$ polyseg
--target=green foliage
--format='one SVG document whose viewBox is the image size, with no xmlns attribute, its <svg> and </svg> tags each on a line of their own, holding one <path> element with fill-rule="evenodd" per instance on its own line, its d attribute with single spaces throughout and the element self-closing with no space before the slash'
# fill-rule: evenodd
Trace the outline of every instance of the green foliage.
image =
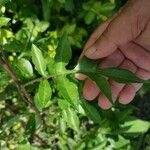
<svg viewBox="0 0 150 150">
<path fill-rule="evenodd" d="M 41 75 L 45 76 L 46 72 L 45 74 L 46 68 L 46 62 L 43 56 L 41 51 L 34 45 L 32 45 L 32 55 L 31 53 L 32 57 L 32 60 L 34 64 L 36 69 Z"/>
<path fill-rule="evenodd" d="M 117 150 L 128 149 L 126 150 L 143 148 L 143 143 L 147 142 L 147 147 L 150 147 L 149 139 L 149 133 L 150 125 L 148 120 L 144 120 L 135 116 L 135 112 L 139 113 L 140 111 L 132 105 L 124 106 L 115 103 L 112 109 L 105 111 L 98 107 L 96 101 L 90 102 L 86 101 L 82 95 L 82 89 L 83 83 L 75 79 L 74 74 L 78 72 L 85 74 L 94 81 L 99 87 L 102 93 L 108 97 L 111 102 L 111 91 L 106 76 L 122 83 L 133 83 L 131 82 L 150 83 L 140 79 L 129 71 L 119 68 L 111 68 L 103 69 L 97 67 L 97 62 L 84 58 L 77 64 L 78 59 L 85 42 L 92 31 L 102 22 L 112 15 L 116 9 L 120 7 L 123 2 L 116 0 L 90 0 L 84 1 L 76 0 L 37 0 L 16 0 L 15 2 L 11 0 L 0 0 L 0 48 L 0 58 L 7 60 L 11 70 L 13 70 L 18 81 L 22 85 L 18 87 L 9 75 L 6 71 L 0 64 L 0 120 L 1 124 L 0 131 L 0 149 L 21 150 L 47 150 L 51 149 L 70 150 L 86 150 L 113 149 Z M 150 90 L 147 83 L 139 94 L 141 97 Z M 19 92 L 25 90 L 27 93 L 22 97 Z M 23 97 L 27 97 L 28 103 Z"/>
<path fill-rule="evenodd" d="M 23 77 L 26 78 L 32 78 L 33 76 L 33 68 L 31 64 L 27 59 L 23 58 L 22 58 L 20 59 L 19 59 L 17 63 L 17 67 L 20 71 Z"/>
<path fill-rule="evenodd" d="M 39 86 L 38 91 L 35 96 L 34 99 L 35 104 L 37 108 L 38 108 L 41 112 L 43 108 L 47 107 L 51 97 L 52 93 L 52 91 L 48 81 L 46 80 L 42 80 L 44 81 L 41 81 Z"/>
</svg>

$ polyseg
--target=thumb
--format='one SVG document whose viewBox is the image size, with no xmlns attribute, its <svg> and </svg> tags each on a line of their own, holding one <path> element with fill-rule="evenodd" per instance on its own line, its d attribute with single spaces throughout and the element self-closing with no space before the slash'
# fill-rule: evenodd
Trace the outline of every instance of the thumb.
<svg viewBox="0 0 150 150">
<path fill-rule="evenodd" d="M 138 24 L 143 21 L 141 19 L 140 22 L 138 16 L 141 16 L 139 11 L 135 11 L 135 8 L 138 6 L 134 6 L 136 5 L 132 3 L 125 6 L 118 14 L 116 18 L 111 21 L 103 33 L 96 41 L 93 45 L 86 50 L 85 55 L 86 56 L 91 59 L 97 59 L 101 58 L 106 57 L 111 54 L 118 48 L 123 45 L 129 42 L 134 39 L 141 33 L 143 25 Z M 130 6 L 134 5 L 133 6 L 133 7 Z M 139 18 L 142 19 L 142 17 Z"/>
</svg>

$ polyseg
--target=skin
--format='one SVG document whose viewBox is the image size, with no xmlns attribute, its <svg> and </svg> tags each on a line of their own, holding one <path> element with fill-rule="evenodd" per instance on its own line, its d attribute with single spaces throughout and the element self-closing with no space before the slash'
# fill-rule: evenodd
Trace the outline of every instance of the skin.
<svg viewBox="0 0 150 150">
<path fill-rule="evenodd" d="M 131 0 L 117 13 L 102 24 L 96 29 L 90 37 L 85 46 L 80 58 L 81 60 L 84 55 L 91 59 L 97 59 L 102 60 L 100 67 L 121 67 L 130 70 L 138 76 L 143 79 L 150 79 L 150 0 Z M 119 102 L 123 104 L 127 104 L 132 101 L 136 93 L 140 88 L 143 84 L 136 84 L 138 83 L 130 84 L 121 84 L 114 81 L 108 79 L 112 90 L 112 95 L 114 103 L 117 97 L 119 98 Z M 96 84 L 84 75 L 78 74 L 75 76 L 80 80 L 85 80 L 85 84 L 83 89 L 83 93 L 84 97 L 88 100 L 93 100 L 98 96 L 98 104 L 101 108 L 106 109 L 111 108 L 111 104 L 108 100 L 100 91 Z"/>
</svg>

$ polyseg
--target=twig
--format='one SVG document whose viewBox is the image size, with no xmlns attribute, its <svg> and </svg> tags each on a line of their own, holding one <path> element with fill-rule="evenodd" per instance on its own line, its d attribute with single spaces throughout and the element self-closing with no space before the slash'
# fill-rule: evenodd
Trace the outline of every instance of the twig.
<svg viewBox="0 0 150 150">
<path fill-rule="evenodd" d="M 43 77 L 37 78 L 28 82 L 24 84 L 24 87 L 26 87 L 33 84 L 37 82 L 41 82 L 42 80 L 47 79 L 45 80 L 52 78 L 62 75 L 65 75 L 77 73 L 77 70 L 68 70 L 68 71 L 61 73 L 56 74 L 48 76 L 49 77 Z"/>
<path fill-rule="evenodd" d="M 35 79 L 28 82 L 24 84 L 24 87 L 26 87 L 35 83 L 38 82 L 43 81 L 41 80 L 52 78 L 50 77 L 48 78 L 42 77 Z"/>
<path fill-rule="evenodd" d="M 35 131 L 38 132 L 44 128 L 45 124 L 44 120 L 41 115 L 39 111 L 34 105 L 34 104 L 30 95 L 27 91 L 26 89 L 20 82 L 16 76 L 13 71 L 10 67 L 7 62 L 3 56 L 0 56 L 0 63 L 5 70 L 6 72 L 7 70 L 8 75 L 13 79 L 16 84 L 16 85 L 18 88 L 19 92 L 25 101 L 27 102 L 37 115 L 41 123 L 41 126 Z"/>
</svg>

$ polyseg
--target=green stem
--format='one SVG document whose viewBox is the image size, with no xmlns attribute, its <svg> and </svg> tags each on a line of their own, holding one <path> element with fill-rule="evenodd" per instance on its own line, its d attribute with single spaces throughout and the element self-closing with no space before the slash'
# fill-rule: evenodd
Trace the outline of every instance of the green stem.
<svg viewBox="0 0 150 150">
<path fill-rule="evenodd" d="M 54 78 L 58 76 L 65 75 L 74 74 L 78 72 L 78 71 L 74 69 L 75 70 L 69 70 L 62 73 L 59 73 L 51 75 L 47 77 L 41 77 L 30 81 L 24 84 L 24 87 L 26 87 L 33 84 L 37 82 L 39 82 L 46 79 L 46 80 L 52 78 Z"/>
</svg>

